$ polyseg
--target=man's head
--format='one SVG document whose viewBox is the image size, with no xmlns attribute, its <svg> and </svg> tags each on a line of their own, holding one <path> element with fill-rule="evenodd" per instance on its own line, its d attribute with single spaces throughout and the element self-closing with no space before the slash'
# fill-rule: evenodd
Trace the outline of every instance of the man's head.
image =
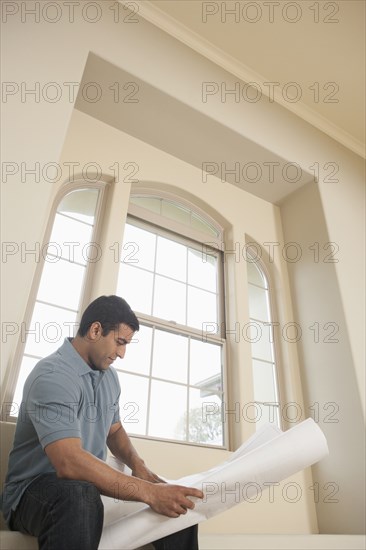
<svg viewBox="0 0 366 550">
<path fill-rule="evenodd" d="M 126 346 L 132 339 L 135 332 L 139 330 L 139 324 L 138 319 L 125 300 L 115 295 L 109 296 L 102 296 L 93 301 L 86 309 L 83 313 L 77 335 L 73 342 L 74 347 L 88 364 L 92 368 L 96 370 L 106 370 L 113 362 L 118 357 L 123 358 L 126 350 Z"/>
<path fill-rule="evenodd" d="M 108 296 L 101 296 L 90 303 L 83 313 L 78 331 L 78 336 L 85 336 L 94 322 L 99 322 L 102 328 L 102 335 L 107 336 L 110 331 L 117 329 L 119 325 L 123 323 L 128 326 L 135 332 L 139 330 L 139 321 L 129 305 L 123 298 L 114 295 Z"/>
</svg>

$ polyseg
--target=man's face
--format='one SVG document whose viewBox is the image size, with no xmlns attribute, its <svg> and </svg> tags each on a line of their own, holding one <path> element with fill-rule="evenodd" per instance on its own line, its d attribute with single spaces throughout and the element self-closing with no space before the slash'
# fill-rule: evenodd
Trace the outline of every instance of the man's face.
<svg viewBox="0 0 366 550">
<path fill-rule="evenodd" d="M 90 327 L 88 335 L 88 363 L 93 369 L 103 371 L 109 368 L 109 367 L 118 357 L 122 359 L 124 357 L 126 350 L 126 345 L 129 344 L 133 337 L 134 331 L 127 325 L 123 323 L 119 325 L 117 329 L 111 331 L 105 336 L 102 335 L 102 328 L 99 322 L 96 322 Z"/>
</svg>

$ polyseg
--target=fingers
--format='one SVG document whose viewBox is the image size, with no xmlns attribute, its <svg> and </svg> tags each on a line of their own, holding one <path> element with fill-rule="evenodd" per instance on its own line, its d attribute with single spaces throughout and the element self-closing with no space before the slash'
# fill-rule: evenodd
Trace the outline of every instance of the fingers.
<svg viewBox="0 0 366 550">
<path fill-rule="evenodd" d="M 180 506 L 176 506 L 174 510 L 169 510 L 168 514 L 166 514 L 170 517 L 177 518 L 181 516 L 179 515 L 183 515 L 187 513 L 187 510 L 184 508 Z"/>
<path fill-rule="evenodd" d="M 195 488 L 182 486 L 177 486 L 178 488 L 182 490 L 182 491 L 185 496 L 189 496 L 196 497 L 202 499 L 204 496 L 203 492 Z"/>
<path fill-rule="evenodd" d="M 186 494 L 188 496 L 194 496 L 201 499 L 205 496 L 204 495 L 202 491 L 194 488 L 185 488 L 187 489 Z"/>
<path fill-rule="evenodd" d="M 203 498 L 203 494 L 200 490 L 183 486 L 166 484 L 167 483 L 160 483 L 150 485 L 150 494 L 154 497 L 146 502 L 157 512 L 172 518 L 176 518 L 181 515 L 186 514 L 188 510 L 194 510 L 195 504 L 190 497 Z"/>
<path fill-rule="evenodd" d="M 171 511 L 169 511 L 163 514 L 164 515 L 165 515 L 170 518 L 176 518 L 180 517 L 180 514 L 177 512 Z"/>
<path fill-rule="evenodd" d="M 137 470 L 133 470 L 131 475 L 150 482 L 153 483 L 166 483 L 165 481 L 145 467 L 144 467 L 138 471 Z"/>
<path fill-rule="evenodd" d="M 155 474 L 151 473 L 144 478 L 144 479 L 152 483 L 159 483 L 161 482 L 157 476 Z"/>
<path fill-rule="evenodd" d="M 181 496 L 181 498 L 178 503 L 180 507 L 179 512 L 181 514 L 186 514 L 188 509 L 193 510 L 195 507 L 195 503 L 188 497 L 191 496 L 201 498 L 203 498 L 203 494 L 201 491 L 194 489 L 190 488 L 182 487 Z"/>
<path fill-rule="evenodd" d="M 154 478 L 154 482 L 157 483 L 162 483 L 166 484 L 166 481 L 162 479 L 158 476 L 155 474 L 153 474 Z"/>
</svg>

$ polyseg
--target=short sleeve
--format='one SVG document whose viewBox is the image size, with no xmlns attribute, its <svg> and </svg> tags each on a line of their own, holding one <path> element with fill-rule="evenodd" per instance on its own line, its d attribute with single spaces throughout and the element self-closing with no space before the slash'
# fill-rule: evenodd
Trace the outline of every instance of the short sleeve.
<svg viewBox="0 0 366 550">
<path fill-rule="evenodd" d="M 34 379 L 28 391 L 25 401 L 26 411 L 37 433 L 39 441 L 44 449 L 48 444 L 60 439 L 69 438 L 81 438 L 81 429 L 79 420 L 77 414 L 81 388 L 71 380 L 57 372 L 50 370 L 41 374 Z"/>
<path fill-rule="evenodd" d="M 115 386 L 117 389 L 117 395 L 115 401 L 113 405 L 114 413 L 112 423 L 111 425 L 116 424 L 114 423 L 120 422 L 120 408 L 119 404 L 121 392 L 121 389 L 119 379 L 117 374 L 115 370 L 111 368 L 111 373 L 113 374 Z"/>
<path fill-rule="evenodd" d="M 120 412 L 119 403 L 118 401 L 114 404 L 113 409 L 114 407 L 114 413 L 112 423 L 112 425 L 120 421 Z"/>
</svg>

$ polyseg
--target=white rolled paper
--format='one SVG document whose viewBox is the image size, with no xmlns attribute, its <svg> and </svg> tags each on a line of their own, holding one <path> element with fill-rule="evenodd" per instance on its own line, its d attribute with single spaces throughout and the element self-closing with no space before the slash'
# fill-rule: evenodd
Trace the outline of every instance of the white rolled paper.
<svg viewBox="0 0 366 550">
<path fill-rule="evenodd" d="M 327 442 L 323 433 L 317 424 L 310 418 L 284 432 L 268 423 L 249 439 L 233 454 L 229 460 L 208 471 L 184 477 L 174 481 L 174 483 L 197 488 L 204 491 L 204 500 L 193 498 L 196 507 L 178 518 L 168 518 L 156 513 L 148 506 L 142 503 L 120 502 L 104 496 L 105 514 L 104 527 L 99 550 L 133 550 L 148 543 L 208 519 L 246 500 L 252 499 L 259 492 L 317 462 L 328 454 Z"/>
</svg>

